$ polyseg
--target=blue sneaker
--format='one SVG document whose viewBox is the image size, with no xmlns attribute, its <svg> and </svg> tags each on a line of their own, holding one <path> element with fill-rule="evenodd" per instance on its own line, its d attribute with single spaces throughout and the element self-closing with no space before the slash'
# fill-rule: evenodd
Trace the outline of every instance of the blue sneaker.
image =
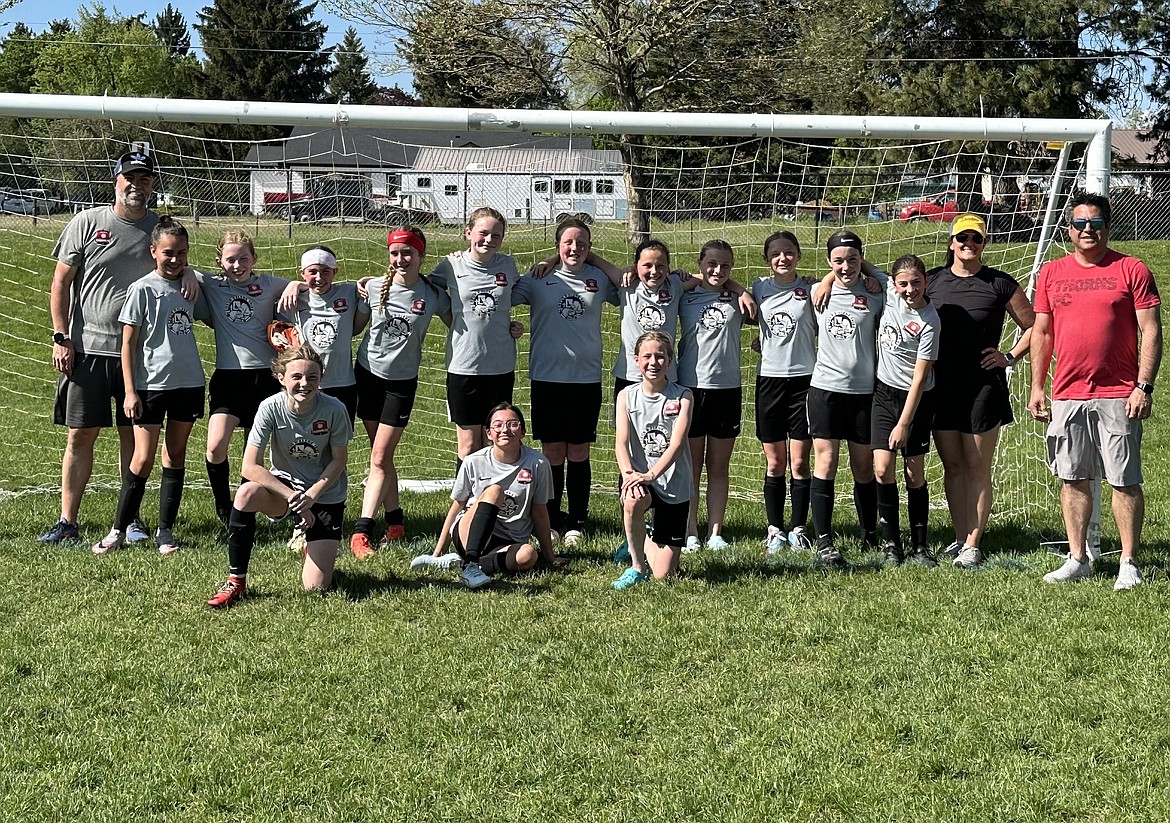
<svg viewBox="0 0 1170 823">
<path fill-rule="evenodd" d="M 646 582 L 651 578 L 648 573 L 638 571 L 631 567 L 625 570 L 612 584 L 612 588 L 616 590 L 625 590 Z"/>
<path fill-rule="evenodd" d="M 628 563 L 632 560 L 627 540 L 623 540 L 621 544 L 615 549 L 613 556 L 614 563 L 623 564 L 623 565 Z"/>
<path fill-rule="evenodd" d="M 38 539 L 40 543 L 56 544 L 76 542 L 80 540 L 79 530 L 76 524 L 72 524 L 62 518 L 47 532 Z"/>
<path fill-rule="evenodd" d="M 804 527 L 797 526 L 788 534 L 788 542 L 794 551 L 809 552 L 814 548 L 810 539 L 807 535 Z"/>
<path fill-rule="evenodd" d="M 772 555 L 779 553 L 788 547 L 788 542 L 787 537 L 781 529 L 770 525 L 764 542 L 766 547 L 767 554 Z"/>
<path fill-rule="evenodd" d="M 151 539 L 152 535 L 142 522 L 140 518 L 135 518 L 128 526 L 126 532 L 126 540 L 129 542 L 140 542 L 146 540 Z"/>
<path fill-rule="evenodd" d="M 729 544 L 721 535 L 715 535 L 710 537 L 706 544 L 707 548 L 713 551 L 722 551 L 728 548 Z"/>
</svg>

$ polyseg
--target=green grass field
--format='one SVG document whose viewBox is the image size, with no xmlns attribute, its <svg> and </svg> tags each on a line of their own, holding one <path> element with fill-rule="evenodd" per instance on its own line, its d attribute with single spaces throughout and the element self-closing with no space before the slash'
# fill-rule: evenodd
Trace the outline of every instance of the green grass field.
<svg viewBox="0 0 1170 823">
<path fill-rule="evenodd" d="M 1146 436 L 1147 512 L 1143 569 L 1150 584 L 1121 597 L 1111 592 L 1117 557 L 1108 555 L 1093 582 L 1048 588 L 1039 577 L 1059 563 L 1037 543 L 1060 536 L 1059 514 L 1039 464 L 1035 426 L 1021 421 L 1002 461 L 1028 477 L 986 538 L 992 557 L 981 571 L 900 569 L 890 572 L 846 539 L 847 572 L 824 575 L 801 556 L 762 556 L 763 506 L 747 494 L 731 501 L 729 552 L 686 556 L 681 580 L 618 595 L 608 588 L 619 569 L 607 559 L 620 534 L 616 500 L 596 493 L 592 536 L 566 571 L 538 573 L 471 595 L 448 574 L 415 575 L 406 561 L 429 546 L 448 504 L 442 495 L 406 495 L 410 543 L 360 564 L 347 554 L 340 559 L 336 590 L 323 597 L 300 594 L 297 560 L 284 546 L 285 530 L 262 526 L 245 605 L 213 614 L 202 605 L 226 572 L 208 494 L 196 484 L 184 501 L 180 532 L 191 548 L 167 559 L 138 548 L 95 559 L 86 548 L 44 550 L 34 539 L 54 518 L 62 432 L 47 425 L 52 378 L 46 342 L 49 252 L 60 225 L 15 218 L 0 227 L 0 285 L 4 289 L 1 496 L 0 579 L 7 591 L 0 631 L 0 704 L 7 733 L 0 738 L 0 814 L 5 820 L 414 821 L 1160 820 L 1170 817 L 1165 766 L 1168 647 L 1161 637 L 1167 601 L 1167 423 L 1158 398 Z M 667 235 L 678 258 L 689 258 L 704 239 L 733 234 L 749 265 L 767 228 L 699 226 Z M 453 436 L 433 411 L 399 461 L 405 466 L 452 462 Z M 378 270 L 376 237 L 351 235 L 337 245 L 352 277 Z M 87 495 L 82 513 L 87 540 L 100 538 L 112 517 L 115 492 L 105 485 Z M 938 250 L 936 226 L 888 227 L 890 252 Z M 270 266 L 287 274 L 293 258 L 281 226 L 265 226 L 261 253 Z M 738 482 L 753 491 L 760 462 L 748 422 L 735 456 Z M 513 229 L 507 246 L 524 262 L 551 247 L 538 230 Z M 1170 252 L 1154 243 L 1123 245 L 1159 273 L 1170 270 Z M 206 266 L 219 227 L 205 224 L 196 233 L 195 265 Z M 813 226 L 801 226 L 806 272 L 820 271 Z M 615 230 L 603 229 L 597 243 L 616 258 L 625 253 Z M 292 249 L 321 239 L 322 227 L 297 227 Z M 189 473 L 201 480 L 201 427 L 193 439 Z M 601 483 L 611 459 L 604 439 L 594 453 Z M 944 511 L 931 519 L 936 543 L 948 542 Z M 453 249 L 456 239 L 432 231 L 432 247 Z M 852 506 L 841 503 L 837 524 L 848 534 Z M 1116 549 L 1116 532 L 1105 516 L 1105 549 Z M 149 519 L 158 498 L 149 491 L 143 508 Z M 736 273 L 744 283 L 759 272 L 746 265 Z"/>
</svg>

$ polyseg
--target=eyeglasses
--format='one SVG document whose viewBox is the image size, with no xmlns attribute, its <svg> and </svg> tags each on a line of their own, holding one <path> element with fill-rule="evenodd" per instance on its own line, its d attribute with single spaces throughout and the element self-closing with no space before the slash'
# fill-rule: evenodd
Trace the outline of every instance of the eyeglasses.
<svg viewBox="0 0 1170 823">
<path fill-rule="evenodd" d="M 493 431 L 501 431 L 505 430 L 514 431 L 521 429 L 523 424 L 518 420 L 508 420 L 506 421 L 495 421 L 490 424 L 490 429 Z"/>
<path fill-rule="evenodd" d="M 1104 217 L 1093 217 L 1088 219 L 1082 218 L 1078 218 L 1070 220 L 1070 225 L 1079 232 L 1083 232 L 1089 229 L 1095 231 L 1099 231 L 1106 226 Z"/>
<path fill-rule="evenodd" d="M 972 244 L 979 245 L 984 243 L 985 237 L 981 234 L 977 232 L 963 232 L 953 236 L 954 240 L 961 244 Z"/>
</svg>

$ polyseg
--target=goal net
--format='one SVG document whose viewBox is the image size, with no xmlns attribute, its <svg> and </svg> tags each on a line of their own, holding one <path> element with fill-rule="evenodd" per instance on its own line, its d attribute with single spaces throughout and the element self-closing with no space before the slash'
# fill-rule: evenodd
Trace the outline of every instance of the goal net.
<svg viewBox="0 0 1170 823">
<path fill-rule="evenodd" d="M 582 113 L 521 112 L 515 129 L 478 127 L 469 111 L 358 107 L 363 117 L 338 118 L 336 107 L 288 106 L 289 138 L 252 142 L 200 139 L 198 124 L 216 118 L 203 110 L 162 122 L 143 111 L 110 120 L 110 98 L 70 98 L 69 112 L 30 113 L 30 95 L 0 95 L 0 226 L 0 278 L 4 291 L 1 437 L 8 459 L 0 462 L 0 496 L 57 492 L 64 433 L 50 425 L 54 391 L 48 303 L 55 240 L 75 210 L 112 201 L 111 171 L 114 159 L 136 144 L 153 154 L 160 170 L 157 210 L 173 214 L 192 231 L 191 265 L 214 273 L 216 244 L 225 228 L 244 227 L 256 240 L 260 270 L 295 279 L 302 249 L 321 242 L 338 252 L 341 280 L 382 274 L 387 227 L 403 222 L 420 225 L 428 236 L 427 266 L 462 247 L 465 216 L 479 206 L 493 206 L 509 219 L 504 248 L 522 268 L 553 253 L 556 222 L 566 215 L 584 215 L 592 223 L 594 251 L 619 266 L 633 262 L 628 220 L 638 198 L 649 217 L 650 233 L 670 245 L 674 266 L 694 271 L 699 247 L 709 239 L 725 239 L 735 248 L 735 278 L 746 287 L 767 272 L 761 241 L 774 230 L 791 229 L 802 243 L 801 273 L 819 279 L 826 271 L 824 241 L 845 226 L 864 238 L 867 258 L 883 268 L 905 253 L 916 253 L 931 267 L 944 263 L 950 220 L 958 210 L 984 214 L 993 237 L 984 262 L 1011 273 L 1024 287 L 1046 256 L 1054 218 L 1075 186 L 1107 186 L 1107 167 L 1085 161 L 1100 156 L 1101 124 L 1075 121 L 1016 121 L 996 133 L 983 121 L 950 120 L 947 130 L 934 124 L 917 139 L 922 122 L 902 121 L 885 136 L 857 118 L 804 118 L 783 128 L 748 128 L 734 116 L 676 117 L 672 124 L 650 114 L 644 127 L 624 122 L 580 126 Z M 436 322 L 429 335 L 415 411 L 397 458 L 400 476 L 411 481 L 450 481 L 456 445 L 444 404 L 444 329 Z M 1043 432 L 1025 412 L 1028 375 L 1023 367 L 1011 376 L 1017 423 L 1004 429 L 995 471 L 998 517 L 1023 518 L 1055 492 L 1043 463 Z M 757 357 L 749 347 L 755 329 L 745 326 L 741 361 L 744 391 L 743 427 L 732 464 L 732 494 L 759 499 L 764 476 L 752 401 Z M 597 488 L 612 489 L 616 481 L 610 413 L 603 411 L 593 462 Z M 100 439 L 93 484 L 117 487 L 115 437 Z M 605 404 L 610 403 L 618 324 L 615 311 L 605 310 Z M 528 407 L 528 336 L 520 341 L 516 402 Z M 210 330 L 198 331 L 209 376 L 214 362 Z M 352 450 L 354 474 L 369 454 L 359 433 Z M 639 135 L 625 156 L 616 149 L 620 130 Z M 942 482 L 932 466 L 932 498 L 942 506 Z M 194 434 L 190 454 L 200 453 L 203 425 Z M 247 122 L 247 115 L 233 109 L 220 119 Z M 515 317 L 528 326 L 526 306 Z M 1004 345 L 1016 331 L 1008 321 Z"/>
</svg>

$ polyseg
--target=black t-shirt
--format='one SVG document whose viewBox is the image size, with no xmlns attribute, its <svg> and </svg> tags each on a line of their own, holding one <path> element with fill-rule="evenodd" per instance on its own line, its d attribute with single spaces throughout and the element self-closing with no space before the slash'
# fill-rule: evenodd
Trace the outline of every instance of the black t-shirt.
<svg viewBox="0 0 1170 823">
<path fill-rule="evenodd" d="M 940 267 L 928 273 L 927 295 L 936 308 L 940 319 L 941 333 L 939 356 L 935 366 L 936 380 L 940 385 L 957 385 L 961 380 L 982 383 L 1002 378 L 1003 369 L 984 370 L 980 365 L 984 349 L 1000 347 L 1007 305 L 1020 286 L 1008 273 L 985 265 L 977 274 L 963 277 L 955 275 L 951 269 Z"/>
</svg>

